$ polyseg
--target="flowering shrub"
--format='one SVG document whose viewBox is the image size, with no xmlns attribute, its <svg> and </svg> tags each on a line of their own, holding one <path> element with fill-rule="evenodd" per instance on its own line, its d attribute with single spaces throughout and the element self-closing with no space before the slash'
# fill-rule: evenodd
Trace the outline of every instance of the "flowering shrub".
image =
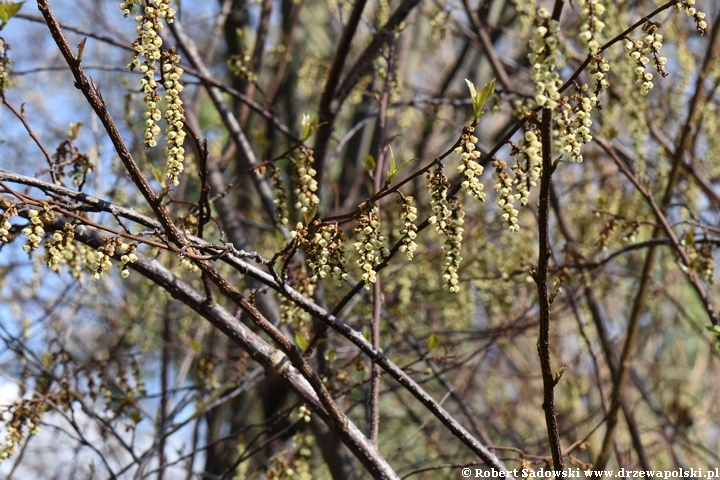
<svg viewBox="0 0 720 480">
<path fill-rule="evenodd" d="M 55 477 L 74 475 L 236 478 L 342 478 L 414 476 L 480 463 L 495 470 L 584 468 L 711 466 L 719 418 L 712 406 L 718 378 L 711 366 L 720 341 L 715 265 L 720 159 L 717 42 L 718 7 L 711 2 L 574 0 L 421 3 L 417 1 L 175 4 L 170 0 L 126 1 L 93 14 L 39 0 L 41 19 L 20 11 L 22 3 L 0 1 L 0 119 L 0 335 L 13 391 L 3 408 L 0 460 L 12 459 L 27 479 L 52 475 L 39 455 L 61 459 Z"/>
</svg>

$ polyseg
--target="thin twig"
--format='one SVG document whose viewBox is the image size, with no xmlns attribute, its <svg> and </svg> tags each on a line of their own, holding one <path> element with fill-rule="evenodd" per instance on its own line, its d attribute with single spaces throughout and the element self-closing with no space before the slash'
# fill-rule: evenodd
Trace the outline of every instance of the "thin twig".
<svg viewBox="0 0 720 480">
<path fill-rule="evenodd" d="M 663 229 L 666 235 L 672 239 L 676 250 L 687 268 L 690 264 L 689 258 L 665 218 L 666 211 L 674 193 L 680 170 L 683 163 L 684 152 L 689 148 L 688 142 L 694 117 L 702 94 L 704 84 L 713 55 L 719 29 L 713 28 L 702 67 L 696 81 L 695 90 L 688 109 L 687 117 L 679 135 L 673 154 L 671 170 L 661 203 L 657 205 L 650 193 L 645 190 L 632 173 L 617 156 L 608 142 L 598 142 L 601 146 L 613 159 L 618 167 L 643 195 L 649 203 L 662 227 L 653 229 L 652 238 L 656 238 Z M 613 389 L 611 399 L 611 407 L 608 417 L 606 434 L 604 438 L 602 448 L 595 463 L 598 469 L 604 468 L 610 458 L 622 390 L 627 379 L 631 353 L 635 346 L 641 315 L 643 311 L 655 262 L 656 247 L 654 246 L 648 250 L 643 267 L 641 279 L 628 322 L 628 328 L 622 354 L 619 361 L 619 370 L 613 381 Z M 703 302 L 711 322 L 715 325 L 720 325 L 720 320 L 705 290 L 694 271 L 689 270 L 688 277 Z M 720 20 L 720 11 L 712 24 L 716 26 Z"/>
<path fill-rule="evenodd" d="M 554 388 L 557 382 L 553 374 L 550 355 L 550 302 L 548 284 L 548 270 L 551 253 L 549 239 L 549 217 L 551 206 L 551 179 L 554 169 L 552 158 L 552 110 L 545 107 L 542 111 L 541 127 L 542 157 L 542 175 L 540 185 L 538 217 L 539 245 L 538 262 L 535 280 L 537 284 L 539 309 L 540 314 L 539 319 L 538 353 L 540 360 L 544 394 L 542 407 L 545 413 L 545 419 L 553 462 L 553 466 L 556 471 L 564 470 L 564 460 L 558 427 L 554 401 Z M 565 0 L 556 0 L 551 20 L 559 20 Z"/>
</svg>

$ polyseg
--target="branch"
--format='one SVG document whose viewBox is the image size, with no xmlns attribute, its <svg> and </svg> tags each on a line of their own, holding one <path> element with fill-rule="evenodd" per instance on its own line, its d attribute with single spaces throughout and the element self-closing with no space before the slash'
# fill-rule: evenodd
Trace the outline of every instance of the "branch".
<svg viewBox="0 0 720 480">
<path fill-rule="evenodd" d="M 269 218 L 275 221 L 275 207 L 273 200 L 272 190 L 265 176 L 255 170 L 259 164 L 250 144 L 231 108 L 223 99 L 219 88 L 205 81 L 204 78 L 211 78 L 212 75 L 203 61 L 193 42 L 185 33 L 181 24 L 177 20 L 168 26 L 173 33 L 180 47 L 194 68 L 198 70 L 208 93 L 231 137 L 252 171 L 252 177 L 266 213 Z M 287 234 L 287 229 L 278 225 L 281 231 Z"/>
<path fill-rule="evenodd" d="M 317 131 L 314 148 L 318 183 L 321 188 L 325 168 L 327 147 L 332 134 L 335 115 L 344 101 L 360 79 L 369 73 L 373 61 L 379 54 L 382 48 L 395 37 L 397 27 L 402 23 L 413 8 L 418 4 L 420 0 L 403 0 L 381 31 L 375 34 L 372 41 L 366 48 L 352 67 L 336 91 L 333 85 L 333 92 L 328 92 L 328 85 L 323 95 L 323 99 L 319 119 L 321 124 Z M 358 0 L 364 5 L 365 0 Z"/>
<path fill-rule="evenodd" d="M 703 65 L 696 81 L 696 89 L 691 100 L 686 121 L 681 131 L 672 160 L 672 167 L 661 203 L 657 204 L 649 193 L 640 185 L 635 176 L 619 158 L 610 144 L 606 141 L 597 141 L 600 145 L 613 159 L 618 167 L 636 187 L 650 205 L 665 234 L 671 239 L 676 250 L 685 266 L 689 267 L 689 259 L 667 221 L 665 213 L 675 190 L 679 171 L 683 162 L 683 156 L 691 128 L 691 123 L 701 97 L 703 84 L 707 76 L 718 34 L 718 28 L 713 28 Z M 627 379 L 631 353 L 634 347 L 639 328 L 640 319 L 648 291 L 655 260 L 656 246 L 651 246 L 647 253 L 640 282 L 628 322 L 628 332 L 619 363 L 619 371 L 613 379 L 613 387 L 611 409 L 608 416 L 606 434 L 603 441 L 602 449 L 596 461 L 596 468 L 603 469 L 610 457 L 622 391 Z M 688 277 L 703 303 L 713 325 L 720 325 L 720 320 L 695 272 L 688 268 Z M 652 237 L 656 239 L 662 229 L 654 228 Z M 720 20 L 720 11 L 714 21 L 715 27 Z"/>
<path fill-rule="evenodd" d="M 548 277 L 549 261 L 551 254 L 549 242 L 549 221 L 551 182 L 551 178 L 554 168 L 552 164 L 552 110 L 543 108 L 541 126 L 542 156 L 543 164 L 541 181 L 540 185 L 538 219 L 539 239 L 539 248 L 537 269 L 535 276 L 538 292 L 538 300 L 540 313 L 539 324 L 538 353 L 540 360 L 544 391 L 543 407 L 553 461 L 553 466 L 556 471 L 564 470 L 564 463 L 554 403 L 554 387 L 556 383 L 553 375 L 550 356 L 550 301 L 548 287 Z"/>
<path fill-rule="evenodd" d="M 489 466 L 497 470 L 508 471 L 502 462 L 487 448 L 470 434 L 466 429 L 403 370 L 366 340 L 361 332 L 353 329 L 338 318 L 288 286 L 280 283 L 270 274 L 232 254 L 221 255 L 222 260 L 240 272 L 268 286 L 286 297 L 347 339 L 371 359 L 383 368 L 386 373 L 400 384 L 429 410 L 455 436 Z M 148 228 L 161 228 L 160 224 L 156 221 L 124 207 L 119 207 L 78 192 L 29 177 L 7 172 L 0 168 L 0 180 L 6 179 L 17 183 L 34 186 L 44 191 L 69 196 L 78 200 L 86 198 L 103 211 L 112 211 L 125 218 L 143 222 Z M 192 236 L 187 236 L 195 249 L 213 245 L 206 241 Z M 246 329 L 242 324 L 231 327 Z M 159 263 L 156 268 L 163 268 Z"/>
<path fill-rule="evenodd" d="M 552 110 L 543 107 L 541 121 L 542 165 L 542 175 L 540 184 L 538 217 L 539 245 L 538 262 L 535 280 L 538 290 L 538 298 L 540 314 L 539 323 L 538 353 L 540 360 L 544 392 L 543 402 L 542 406 L 545 413 L 545 419 L 553 462 L 553 466 L 556 471 L 560 471 L 564 469 L 563 455 L 554 403 L 554 388 L 557 382 L 554 377 L 552 370 L 550 354 L 550 307 L 551 303 L 548 290 L 548 272 L 551 253 L 549 241 L 549 217 L 551 206 L 551 179 L 554 169 L 552 161 Z M 552 20 L 559 20 L 565 0 L 556 0 L 552 15 Z"/>
<path fill-rule="evenodd" d="M 208 320 L 231 340 L 249 354 L 251 358 L 263 366 L 267 377 L 291 389 L 320 417 L 332 428 L 334 433 L 349 447 L 374 478 L 398 478 L 394 472 L 371 442 L 367 439 L 357 427 L 344 416 L 346 428 L 336 429 L 332 418 L 313 388 L 298 370 L 291 365 L 287 356 L 279 350 L 274 348 L 236 319 L 232 314 L 181 279 L 175 276 L 158 261 L 139 255 L 138 260 L 129 266 L 168 292 L 176 299 L 180 301 Z M 104 245 L 103 240 L 84 226 L 78 226 L 75 231 L 76 239 L 94 248 Z M 61 225 L 60 220 L 55 220 L 56 224 Z"/>
</svg>

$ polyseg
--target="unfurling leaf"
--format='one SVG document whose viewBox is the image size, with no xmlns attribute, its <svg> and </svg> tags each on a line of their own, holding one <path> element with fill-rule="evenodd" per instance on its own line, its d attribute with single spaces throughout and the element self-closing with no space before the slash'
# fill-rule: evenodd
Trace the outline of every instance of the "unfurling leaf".
<svg viewBox="0 0 720 480">
<path fill-rule="evenodd" d="M 567 369 L 567 366 L 563 366 L 560 370 L 556 371 L 554 375 L 554 385 L 558 385 L 557 384 L 560 380 Z"/>
<path fill-rule="evenodd" d="M 690 229 L 685 236 L 684 240 L 684 244 L 685 246 L 689 246 L 694 245 L 695 241 L 694 236 L 694 232 Z"/>
<path fill-rule="evenodd" d="M 85 46 L 88 37 L 84 37 L 78 45 L 78 52 L 76 56 L 76 60 L 79 64 L 80 63 L 82 59 Z"/>
<path fill-rule="evenodd" d="M 157 182 L 161 184 L 162 185 L 164 181 L 164 176 L 161 170 L 154 165 L 151 164 L 150 166 L 153 176 Z"/>
<path fill-rule="evenodd" d="M 478 92 L 476 86 L 470 80 L 466 79 L 466 82 L 470 91 L 474 114 L 474 122 L 477 122 L 480 117 L 484 112 L 482 110 L 483 106 L 494 92 L 495 79 L 493 79 L 489 82 Z"/>
<path fill-rule="evenodd" d="M 317 212 L 317 208 L 315 206 L 314 208 L 307 210 L 304 215 L 304 219 L 305 225 L 309 226 L 312 221 L 315 217 Z"/>
<path fill-rule="evenodd" d="M 371 340 L 371 334 L 369 330 L 365 327 L 364 326 L 361 332 L 364 338 L 369 341 Z"/>
<path fill-rule="evenodd" d="M 48 351 L 44 351 L 42 355 L 42 362 L 45 367 L 51 367 L 52 365 L 52 356 Z"/>
<path fill-rule="evenodd" d="M 302 333 L 298 331 L 296 331 L 294 336 L 296 344 L 301 351 L 305 352 L 307 349 L 309 345 L 308 341 Z"/>
<path fill-rule="evenodd" d="M 477 96 L 477 91 L 476 87 L 473 82 L 468 79 L 465 79 L 466 82 L 470 91 L 471 97 L 474 103 L 474 101 Z"/>
<path fill-rule="evenodd" d="M 389 167 L 387 183 L 389 184 L 391 182 L 393 177 L 397 174 L 397 167 L 396 162 L 392 148 L 392 147 L 388 146 L 390 151 L 390 163 Z"/>
<path fill-rule="evenodd" d="M 130 416 L 134 423 L 137 424 L 142 420 L 142 416 L 139 410 L 133 410 Z"/>
<path fill-rule="evenodd" d="M 429 336 L 427 340 L 428 351 L 431 351 L 436 349 L 439 345 L 439 339 L 433 331 Z"/>
<path fill-rule="evenodd" d="M 387 180 L 385 183 L 390 184 L 395 176 L 396 176 L 405 165 L 413 161 L 417 160 L 419 159 L 415 157 L 405 161 L 398 166 L 396 162 L 392 148 L 390 146 L 390 162 Z"/>
<path fill-rule="evenodd" d="M 324 352 L 324 356 L 325 360 L 331 363 L 336 359 L 337 354 L 337 350 L 336 348 L 333 348 L 329 349 Z"/>
<path fill-rule="evenodd" d="M 715 336 L 720 338 L 720 326 L 716 325 L 709 325 L 711 326 L 706 326 L 706 329 L 714 334 Z"/>
<path fill-rule="evenodd" d="M 561 285 L 562 287 L 562 281 L 557 280 L 553 287 L 553 288 L 549 297 L 549 301 L 551 305 L 553 303 L 555 298 L 558 294 L 562 292 Z"/>
<path fill-rule="evenodd" d="M 365 160 L 364 164 L 364 168 L 366 172 L 373 172 L 375 168 L 376 164 L 374 157 L 370 154 L 368 154 Z"/>
<path fill-rule="evenodd" d="M 24 3 L 25 2 L 0 2 L 0 31 L 8 22 L 8 21 L 18 13 Z"/>
<path fill-rule="evenodd" d="M 310 115 L 306 113 L 302 115 L 301 119 L 302 135 L 301 134 L 302 142 L 306 140 L 314 133 L 318 126 L 318 121 L 317 116 L 311 119 Z"/>
<path fill-rule="evenodd" d="M 71 140 L 75 140 L 77 139 L 81 129 L 83 126 L 83 122 L 79 122 L 75 123 L 71 123 L 70 125 L 70 129 L 68 133 L 68 138 Z"/>
</svg>

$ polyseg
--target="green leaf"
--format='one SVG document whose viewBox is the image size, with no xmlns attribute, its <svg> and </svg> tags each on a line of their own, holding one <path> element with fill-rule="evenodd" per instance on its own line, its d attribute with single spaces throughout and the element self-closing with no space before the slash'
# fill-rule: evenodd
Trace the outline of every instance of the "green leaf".
<svg viewBox="0 0 720 480">
<path fill-rule="evenodd" d="M 132 419 L 135 424 L 137 424 L 141 421 L 142 417 L 140 411 L 138 410 L 133 410 L 131 414 L 130 413 L 130 418 Z"/>
<path fill-rule="evenodd" d="M 393 153 L 392 147 L 388 146 L 390 151 L 390 163 L 389 167 L 387 183 L 391 182 L 393 177 L 397 174 L 398 169 L 396 165 L 396 161 L 394 155 L 394 151 Z"/>
<path fill-rule="evenodd" d="M 311 118 L 309 114 L 304 113 L 301 118 L 302 134 L 302 141 L 306 140 L 314 133 L 318 126 L 318 121 L 317 117 Z"/>
<path fill-rule="evenodd" d="M 366 158 L 364 163 L 364 167 L 365 171 L 369 172 L 373 172 L 375 168 L 376 164 L 374 157 L 370 154 L 368 154 Z"/>
<path fill-rule="evenodd" d="M 428 337 L 427 341 L 428 351 L 431 351 L 436 349 L 439 345 L 439 339 L 433 331 Z"/>
<path fill-rule="evenodd" d="M 296 331 L 294 336 L 296 344 L 301 351 L 305 352 L 307 349 L 309 345 L 308 341 L 302 333 L 298 331 Z"/>
<path fill-rule="evenodd" d="M 8 21 L 18 13 L 25 1 L 21 2 L 4 2 L 0 3 L 0 31 L 8 22 Z"/>
<path fill-rule="evenodd" d="M 163 185 L 164 181 L 164 176 L 161 170 L 154 165 L 151 164 L 150 166 L 152 174 L 156 181 L 162 185 Z"/>
<path fill-rule="evenodd" d="M 465 79 L 466 82 L 470 91 L 471 98 L 474 104 L 475 99 L 477 96 L 477 91 L 476 87 L 473 82 L 468 79 Z"/>
<path fill-rule="evenodd" d="M 83 122 L 79 122 L 75 123 L 71 123 L 70 125 L 70 129 L 68 133 L 68 138 L 71 140 L 75 140 L 77 139 L 81 129 L 83 126 Z"/>
<path fill-rule="evenodd" d="M 477 122 L 480 117 L 484 112 L 482 110 L 483 106 L 494 92 L 495 79 L 493 79 L 489 82 L 478 92 L 474 83 L 467 79 L 465 79 L 466 82 L 470 91 L 474 114 L 474 122 Z"/>
<path fill-rule="evenodd" d="M 309 226 L 312 221 L 315 217 L 317 212 L 317 208 L 315 206 L 314 208 L 305 212 L 304 216 L 305 226 Z"/>
<path fill-rule="evenodd" d="M 396 162 L 392 148 L 390 146 L 390 154 L 391 156 L 389 169 L 388 173 L 387 184 L 390 184 L 393 179 L 400 171 L 404 166 L 413 161 L 418 160 L 417 157 L 412 158 L 403 162 L 403 163 L 398 166 Z"/>
<path fill-rule="evenodd" d="M 364 338 L 368 341 L 372 340 L 371 339 L 371 334 L 369 330 L 365 327 L 364 326 L 361 332 Z"/>
<path fill-rule="evenodd" d="M 556 281 L 549 297 L 549 303 L 551 304 L 553 303 L 555 298 L 561 291 L 562 282 L 560 281 Z"/>
<path fill-rule="evenodd" d="M 695 242 L 694 237 L 694 232 L 690 229 L 685 236 L 684 243 L 685 246 L 689 246 L 694 245 Z"/>
<path fill-rule="evenodd" d="M 11 18 L 16 15 L 22 7 L 22 6 L 25 2 L 23 1 L 21 2 L 8 2 L 6 5 L 6 10 L 8 14 L 8 19 Z"/>
<path fill-rule="evenodd" d="M 82 60 L 83 55 L 85 46 L 88 37 L 84 37 L 78 45 L 78 52 L 76 56 L 76 59 L 79 64 Z"/>
<path fill-rule="evenodd" d="M 324 352 L 324 356 L 325 360 L 331 363 L 334 361 L 337 355 L 337 349 L 335 348 L 331 348 L 333 349 L 329 349 Z"/>
<path fill-rule="evenodd" d="M 706 326 L 706 329 L 711 332 L 717 337 L 720 337 L 720 326 L 714 325 L 709 325 L 711 326 Z"/>
<path fill-rule="evenodd" d="M 476 102 L 480 106 L 477 108 L 481 109 L 487 101 L 494 93 L 495 80 L 494 78 L 484 86 L 478 94 Z"/>
</svg>

